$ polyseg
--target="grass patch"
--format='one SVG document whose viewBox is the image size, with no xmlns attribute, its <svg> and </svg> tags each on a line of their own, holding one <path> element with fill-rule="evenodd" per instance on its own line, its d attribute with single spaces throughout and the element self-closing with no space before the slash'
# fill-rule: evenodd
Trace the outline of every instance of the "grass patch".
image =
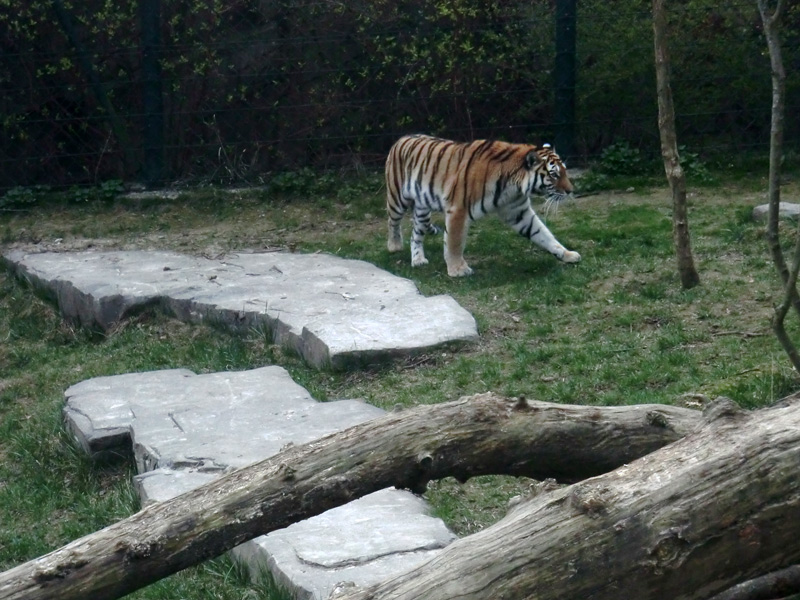
<svg viewBox="0 0 800 600">
<path fill-rule="evenodd" d="M 472 226 L 465 253 L 476 275 L 456 280 L 447 277 L 439 237 L 425 240 L 430 265 L 412 270 L 408 248 L 395 255 L 385 251 L 386 228 L 379 175 L 344 181 L 323 180 L 317 188 L 300 178 L 280 180 L 270 189 L 231 192 L 212 189 L 185 192 L 178 199 L 99 199 L 65 204 L 52 201 L 33 202 L 29 210 L 0 213 L 0 236 L 6 248 L 57 249 L 112 248 L 166 249 L 213 256 L 230 251 L 287 248 L 366 260 L 417 283 L 423 294 L 450 294 L 475 315 L 481 334 L 478 344 L 439 351 L 365 371 L 326 374 L 310 368 L 295 356 L 273 345 L 267 332 L 255 330 L 237 334 L 203 325 L 189 325 L 147 310 L 105 334 L 79 329 L 62 320 L 52 305 L 6 273 L 0 272 L 0 548 L 0 569 L 6 569 L 137 511 L 129 463 L 93 465 L 73 446 L 60 425 L 64 389 L 92 376 L 181 367 L 200 373 L 281 364 L 318 399 L 360 398 L 384 408 L 441 402 L 487 390 L 555 402 L 615 406 L 648 402 L 682 404 L 687 397 L 727 395 L 748 409 L 767 405 L 800 387 L 768 324 L 780 291 L 764 238 L 764 227 L 748 218 L 753 205 L 763 202 L 763 191 L 749 182 L 690 189 L 690 221 L 701 286 L 681 291 L 672 252 L 669 192 L 659 186 L 631 193 L 598 193 L 551 211 L 546 221 L 559 239 L 584 257 L 578 266 L 562 265 L 490 216 Z M 504 514 L 509 498 L 528 491 L 532 482 L 511 478 L 480 478 L 461 486 L 450 480 L 434 483 L 427 494 L 435 509 L 457 533 L 466 534 L 486 526 Z M 280 598 L 279 592 L 251 582 L 225 558 L 179 574 L 133 595 L 137 598 Z M 790 182 L 783 195 L 790 200 L 800 195 L 800 186 Z M 793 224 L 782 231 L 788 244 L 794 237 Z"/>
</svg>

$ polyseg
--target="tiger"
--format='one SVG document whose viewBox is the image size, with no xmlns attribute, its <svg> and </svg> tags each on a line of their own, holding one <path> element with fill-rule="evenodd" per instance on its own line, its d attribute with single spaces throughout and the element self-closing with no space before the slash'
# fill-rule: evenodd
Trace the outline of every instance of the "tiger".
<svg viewBox="0 0 800 600">
<path fill-rule="evenodd" d="M 477 140 L 470 143 L 462 143 L 421 134 L 403 136 L 390 148 L 385 167 L 387 193 L 388 233 L 387 247 L 390 253 L 403 249 L 401 221 L 407 211 L 412 210 L 411 265 L 415 267 L 428 264 L 423 247 L 424 235 L 441 233 L 441 228 L 431 223 L 431 212 L 445 212 L 444 256 L 449 277 L 469 276 L 473 273 L 463 256 L 469 224 L 490 212 L 494 212 L 513 229 L 565 263 L 578 263 L 581 259 L 580 254 L 563 247 L 532 209 L 530 197 L 533 192 L 543 193 L 552 199 L 561 200 L 572 193 L 573 188 L 562 160 L 548 143 L 541 147 L 488 140 Z"/>
</svg>

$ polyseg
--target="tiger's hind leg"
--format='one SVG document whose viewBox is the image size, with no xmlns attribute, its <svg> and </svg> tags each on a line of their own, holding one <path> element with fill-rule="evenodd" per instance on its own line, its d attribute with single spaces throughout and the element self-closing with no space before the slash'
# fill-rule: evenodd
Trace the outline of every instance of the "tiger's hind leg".
<svg viewBox="0 0 800 600">
<path fill-rule="evenodd" d="M 431 223 L 431 210 L 420 203 L 416 203 L 414 208 L 412 237 L 411 244 L 411 260 L 412 266 L 421 266 L 429 263 L 424 254 L 423 242 L 425 234 L 436 234 L 442 230 Z"/>
<path fill-rule="evenodd" d="M 437 235 L 441 233 L 442 233 L 443 229 L 440 227 L 429 222 L 426 230 L 426 234 L 431 235 Z"/>
<path fill-rule="evenodd" d="M 388 229 L 387 248 L 389 252 L 396 252 L 402 250 L 403 246 L 402 232 L 400 226 L 400 220 L 393 220 L 391 215 L 388 220 Z"/>
<path fill-rule="evenodd" d="M 401 221 L 410 204 L 401 198 L 394 200 L 390 195 L 387 200 L 388 222 L 388 228 L 387 247 L 390 252 L 396 252 L 402 250 L 403 246 L 403 241 L 401 227 Z"/>
</svg>

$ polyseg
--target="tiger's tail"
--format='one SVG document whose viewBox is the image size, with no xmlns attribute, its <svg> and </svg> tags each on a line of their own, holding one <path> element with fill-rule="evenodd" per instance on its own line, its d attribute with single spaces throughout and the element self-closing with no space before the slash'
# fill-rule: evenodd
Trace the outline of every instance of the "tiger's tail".
<svg viewBox="0 0 800 600">
<path fill-rule="evenodd" d="M 387 247 L 390 253 L 402 250 L 403 244 L 401 225 L 402 218 L 409 208 L 411 204 L 402 197 L 402 174 L 403 162 L 401 154 L 402 139 L 392 146 L 387 158 L 385 172 L 386 177 L 388 226 Z"/>
</svg>

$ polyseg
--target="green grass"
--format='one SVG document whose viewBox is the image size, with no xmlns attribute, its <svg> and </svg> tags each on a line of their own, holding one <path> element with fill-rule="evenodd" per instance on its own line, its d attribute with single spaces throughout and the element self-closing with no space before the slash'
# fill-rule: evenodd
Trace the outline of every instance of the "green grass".
<svg viewBox="0 0 800 600">
<path fill-rule="evenodd" d="M 61 320 L 54 306 L 5 272 L 0 279 L 0 570 L 28 560 L 137 511 L 128 462 L 93 465 L 69 440 L 60 423 L 64 389 L 87 378 L 136 371 L 184 367 L 199 373 L 281 364 L 318 399 L 361 398 L 383 408 L 442 402 L 486 390 L 554 402 L 607 405 L 651 402 L 677 404 L 724 395 L 749 408 L 764 406 L 800 388 L 800 384 L 769 327 L 770 314 L 781 292 L 764 240 L 764 226 L 749 220 L 751 206 L 763 202 L 765 186 L 736 182 L 690 190 L 690 227 L 702 285 L 688 292 L 680 288 L 672 249 L 670 193 L 662 187 L 638 188 L 634 193 L 599 193 L 551 211 L 547 222 L 560 240 L 584 256 L 579 266 L 562 265 L 489 217 L 472 226 L 465 254 L 476 275 L 456 280 L 447 277 L 439 237 L 425 241 L 430 265 L 412 270 L 407 251 L 390 255 L 385 248 L 385 222 L 380 178 L 371 176 L 349 182 L 324 180 L 318 189 L 287 179 L 280 195 L 266 189 L 233 194 L 211 189 L 187 192 L 177 200 L 101 200 L 79 203 L 38 202 L 28 210 L 0 213 L 0 238 L 5 246 L 36 249 L 157 248 L 214 256 L 226 251 L 286 248 L 364 259 L 401 276 L 412 278 L 424 294 L 450 294 L 475 315 L 481 335 L 479 342 L 459 349 L 441 350 L 369 370 L 340 373 L 318 372 L 272 342 L 265 331 L 232 332 L 179 322 L 166 315 L 145 311 L 106 333 L 83 330 Z M 492 476 L 460 485 L 449 479 L 432 485 L 427 495 L 437 513 L 460 535 L 476 531 L 502 516 L 510 497 L 528 492 L 531 481 Z M 132 596 L 136 598 L 277 598 L 276 592 L 251 582 L 226 559 L 220 559 L 172 577 Z M 784 200 L 797 200 L 800 187 L 792 182 L 784 189 Z M 794 240 L 794 225 L 781 229 L 787 245 Z M 791 334 L 800 341 L 798 327 L 792 322 Z"/>
</svg>

